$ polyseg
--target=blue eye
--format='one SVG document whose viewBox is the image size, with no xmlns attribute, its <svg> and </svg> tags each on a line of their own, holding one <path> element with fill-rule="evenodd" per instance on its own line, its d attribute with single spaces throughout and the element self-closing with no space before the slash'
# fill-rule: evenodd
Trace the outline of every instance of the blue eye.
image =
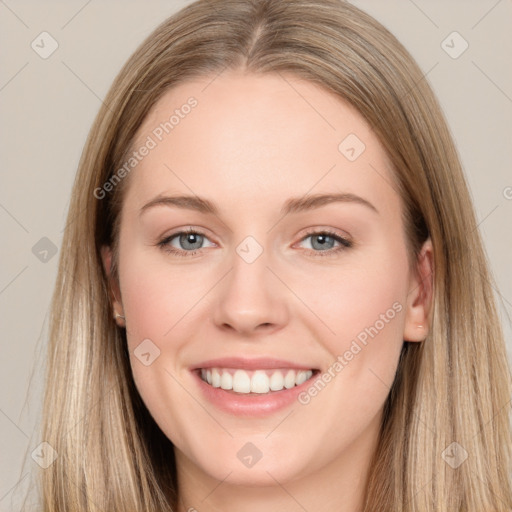
<svg viewBox="0 0 512 512">
<path fill-rule="evenodd" d="M 181 231 L 163 239 L 158 244 L 162 249 L 169 253 L 179 256 L 192 256 L 196 254 L 198 249 L 201 249 L 203 243 L 206 238 L 204 234 L 192 229 Z M 178 242 L 184 249 L 176 248 L 170 243 L 176 238 Z M 189 250 L 187 250 L 187 245 Z"/>
<path fill-rule="evenodd" d="M 321 230 L 323 231 L 313 231 L 308 233 L 301 241 L 309 239 L 316 240 L 316 243 L 310 243 L 311 247 L 318 250 L 307 250 L 314 256 L 332 256 L 344 250 L 353 246 L 353 243 L 349 240 L 331 231 Z M 334 248 L 333 247 L 335 243 L 339 243 L 338 247 Z"/>
<path fill-rule="evenodd" d="M 187 230 L 178 232 L 171 235 L 158 242 L 158 246 L 167 253 L 182 257 L 188 257 L 196 255 L 202 247 L 205 240 L 208 240 L 205 234 L 191 228 Z M 301 242 L 310 238 L 316 242 L 311 244 L 312 249 L 308 249 L 308 252 L 314 256 L 332 256 L 354 245 L 351 241 L 331 231 L 321 230 L 323 231 L 312 231 L 302 238 Z M 181 247 L 176 248 L 172 243 L 175 239 Z M 338 246 L 334 247 L 337 242 Z M 214 246 L 214 243 L 209 246 Z"/>
</svg>

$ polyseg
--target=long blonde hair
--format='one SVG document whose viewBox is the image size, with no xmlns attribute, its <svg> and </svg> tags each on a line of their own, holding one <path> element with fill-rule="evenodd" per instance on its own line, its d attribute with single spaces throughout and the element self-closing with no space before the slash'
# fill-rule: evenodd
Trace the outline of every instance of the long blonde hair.
<svg viewBox="0 0 512 512">
<path fill-rule="evenodd" d="M 512 509 L 510 409 L 511 381 L 504 341 L 496 309 L 493 284 L 458 155 L 439 106 L 419 67 L 397 39 L 369 15 L 342 0 L 198 0 L 163 22 L 139 47 L 117 76 L 92 127 L 82 155 L 71 198 L 51 310 L 42 436 L 59 454 L 53 465 L 41 472 L 41 493 L 45 512 L 175 510 L 177 495 L 173 446 L 151 418 L 134 385 L 127 350 L 126 334 L 114 321 L 100 249 L 105 244 L 114 247 L 114 274 L 120 214 L 126 179 L 102 200 L 94 194 L 120 168 L 148 111 L 168 89 L 188 79 L 240 68 L 252 73 L 290 73 L 316 83 L 351 103 L 370 124 L 390 157 L 403 205 L 405 227 L 412 264 L 416 261 L 422 243 L 429 235 L 433 244 L 435 268 L 432 323 L 429 337 L 422 343 L 404 343 L 396 378 L 385 406 L 379 443 L 369 474 L 364 510 L 405 512 L 504 511 Z M 446 461 L 454 452 L 468 456 L 458 467 Z"/>
</svg>

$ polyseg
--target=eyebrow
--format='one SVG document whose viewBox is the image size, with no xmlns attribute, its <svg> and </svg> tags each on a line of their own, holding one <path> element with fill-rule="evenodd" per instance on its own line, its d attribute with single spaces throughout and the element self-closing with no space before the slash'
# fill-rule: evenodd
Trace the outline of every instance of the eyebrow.
<svg viewBox="0 0 512 512">
<path fill-rule="evenodd" d="M 283 205 L 281 209 L 281 215 L 284 215 L 312 210 L 335 202 L 360 204 L 379 214 L 377 208 L 367 200 L 357 195 L 350 193 L 334 193 L 332 194 L 317 194 L 288 199 Z M 139 216 L 147 210 L 156 206 L 165 206 L 198 211 L 198 212 L 217 216 L 219 212 L 216 206 L 209 200 L 196 196 L 185 195 L 172 196 L 159 195 L 140 208 Z"/>
</svg>

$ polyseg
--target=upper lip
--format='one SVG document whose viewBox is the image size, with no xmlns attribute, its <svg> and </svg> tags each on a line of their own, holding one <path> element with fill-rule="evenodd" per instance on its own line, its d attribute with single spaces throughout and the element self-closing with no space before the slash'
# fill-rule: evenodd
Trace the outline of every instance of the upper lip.
<svg viewBox="0 0 512 512">
<path fill-rule="evenodd" d="M 251 370 L 264 369 L 275 369 L 286 368 L 304 370 L 316 369 L 312 366 L 270 357 L 252 358 L 228 357 L 226 358 L 222 358 L 207 360 L 191 367 L 192 370 L 211 368 L 231 368 Z"/>
</svg>

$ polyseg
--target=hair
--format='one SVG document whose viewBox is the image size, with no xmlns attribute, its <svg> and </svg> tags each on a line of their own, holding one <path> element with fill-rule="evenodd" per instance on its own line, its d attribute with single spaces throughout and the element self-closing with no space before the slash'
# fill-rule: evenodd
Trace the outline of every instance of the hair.
<svg viewBox="0 0 512 512">
<path fill-rule="evenodd" d="M 423 343 L 404 342 L 396 377 L 385 404 L 378 445 L 368 474 L 364 511 L 429 512 L 512 510 L 510 401 L 511 377 L 489 268 L 460 161 L 442 111 L 422 71 L 399 41 L 371 16 L 342 0 L 199 0 L 161 23 L 132 55 L 116 77 L 92 126 L 79 165 L 70 202 L 51 309 L 41 438 L 55 449 L 59 457 L 41 474 L 39 483 L 44 512 L 84 511 L 177 510 L 176 467 L 172 443 L 157 426 L 139 395 L 131 374 L 125 329 L 118 327 L 113 318 L 108 275 L 102 265 L 101 246 L 113 247 L 112 275 L 117 276 L 119 223 L 128 177 L 101 200 L 94 194 L 123 164 L 141 124 L 158 99 L 171 88 L 190 79 L 218 74 L 226 69 L 255 74 L 286 73 L 309 81 L 352 104 L 369 124 L 388 155 L 402 204 L 404 227 L 411 264 L 415 264 L 423 242 L 431 238 L 434 260 L 432 308 L 429 335 Z M 441 454 L 454 441 L 467 451 L 467 459 L 456 469 L 447 464 Z"/>
</svg>

